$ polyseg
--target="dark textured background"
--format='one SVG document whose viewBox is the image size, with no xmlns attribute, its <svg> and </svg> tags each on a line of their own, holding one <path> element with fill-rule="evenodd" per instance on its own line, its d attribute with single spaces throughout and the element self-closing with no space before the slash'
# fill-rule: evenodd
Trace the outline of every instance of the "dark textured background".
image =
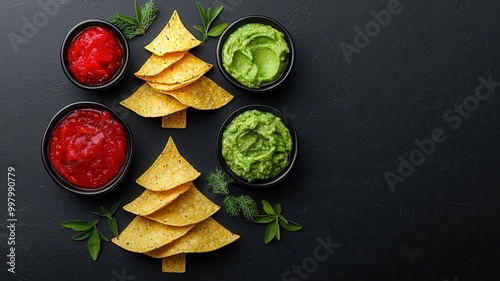
<svg viewBox="0 0 500 281">
<path fill-rule="evenodd" d="M 0 1 L 1 51 L 0 159 L 4 185 L 0 190 L 0 280 L 282 280 L 283 274 L 297 266 L 306 267 L 302 276 L 288 275 L 289 280 L 500 280 L 499 159 L 499 95 L 492 94 L 457 124 L 458 113 L 450 113 L 456 119 L 445 121 L 442 116 L 466 100 L 470 102 L 481 76 L 500 82 L 499 46 L 500 2 L 493 0 L 400 1 L 402 10 L 347 62 L 339 46 L 343 42 L 353 45 L 357 27 L 362 29 L 374 19 L 369 12 L 385 10 L 391 1 L 260 1 L 238 0 L 200 1 L 206 6 L 225 5 L 219 20 L 231 22 L 246 15 L 262 14 L 280 21 L 294 37 L 297 55 L 296 64 L 287 83 L 273 94 L 257 95 L 240 92 L 224 80 L 215 66 L 207 75 L 236 96 L 230 104 L 217 111 L 188 111 L 188 128 L 183 130 L 161 129 L 159 119 L 144 119 L 118 105 L 118 101 L 130 95 L 142 83 L 132 75 L 150 55 L 143 47 L 155 37 L 176 8 L 188 29 L 200 37 L 192 25 L 200 22 L 194 1 L 155 1 L 159 7 L 159 17 L 146 35 L 131 40 L 132 60 L 128 77 L 112 90 L 100 93 L 87 92 L 77 88 L 66 79 L 60 67 L 59 50 L 62 39 L 72 26 L 88 18 L 109 19 L 115 11 L 133 15 L 133 1 L 59 0 L 58 10 L 15 50 L 9 40 L 8 34 L 22 35 L 23 22 L 44 11 L 37 1 Z M 220 205 L 221 199 L 207 191 L 205 176 L 218 165 L 215 153 L 215 137 L 220 124 L 235 108 L 256 102 L 276 107 L 291 117 L 300 135 L 300 156 L 292 174 L 279 186 L 266 190 L 252 190 L 232 185 L 233 193 L 281 203 L 285 216 L 303 224 L 304 229 L 297 233 L 283 233 L 282 241 L 263 245 L 265 227 L 227 216 L 222 210 L 214 218 L 241 237 L 236 243 L 212 253 L 187 255 L 187 274 L 161 274 L 161 263 L 146 256 L 127 252 L 110 243 L 104 244 L 98 261 L 92 262 L 83 243 L 70 240 L 73 233 L 59 225 L 61 221 L 76 219 L 93 220 L 91 211 L 118 201 L 129 202 L 143 191 L 134 180 L 147 169 L 162 150 L 169 136 L 173 137 L 180 151 L 203 175 L 195 183 L 205 195 Z M 41 136 L 50 118 L 61 108 L 70 103 L 83 100 L 98 101 L 113 107 L 126 119 L 134 134 L 136 155 L 129 174 L 119 188 L 103 197 L 87 198 L 71 194 L 57 187 L 44 170 L 40 157 Z M 384 177 L 384 172 L 398 173 L 399 156 L 406 159 L 418 148 L 413 141 L 428 139 L 435 128 L 441 128 L 447 137 L 403 182 L 396 183 L 392 192 Z M 7 273 L 7 169 L 10 165 L 16 169 L 16 274 Z M 192 51 L 205 61 L 215 64 L 216 38 Z M 314 258 L 315 249 L 321 245 L 320 240 L 337 243 L 336 249 L 321 261 Z M 122 229 L 134 217 L 121 209 L 116 215 Z"/>
</svg>

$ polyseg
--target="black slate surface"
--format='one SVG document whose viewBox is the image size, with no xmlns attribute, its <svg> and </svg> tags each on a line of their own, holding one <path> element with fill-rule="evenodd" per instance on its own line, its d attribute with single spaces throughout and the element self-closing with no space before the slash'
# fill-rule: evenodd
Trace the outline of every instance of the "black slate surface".
<svg viewBox="0 0 500 281">
<path fill-rule="evenodd" d="M 75 0 L 5 1 L 0 2 L 1 46 L 0 158 L 2 173 L 0 233 L 0 280 L 431 280 L 498 280 L 500 260 L 499 182 L 498 178 L 500 130 L 498 89 L 500 78 L 498 1 L 447 0 L 443 1 L 250 1 L 238 0 L 200 1 L 206 6 L 225 5 L 219 20 L 231 22 L 243 16 L 258 14 L 269 16 L 283 24 L 293 36 L 297 53 L 295 67 L 287 83 L 272 94 L 252 95 L 233 88 L 214 67 L 207 75 L 236 96 L 231 103 L 217 111 L 188 110 L 188 128 L 183 130 L 161 129 L 159 119 L 144 119 L 117 104 L 142 84 L 132 73 L 150 56 L 144 48 L 165 25 L 174 9 L 178 10 L 183 22 L 197 36 L 201 36 L 191 25 L 200 23 L 194 1 L 156 1 L 160 9 L 159 17 L 146 35 L 131 40 L 132 60 L 127 78 L 112 90 L 100 93 L 87 92 L 72 85 L 63 74 L 59 60 L 59 47 L 67 31 L 80 21 L 91 18 L 109 19 L 115 11 L 133 14 L 132 1 Z M 127 252 L 110 243 L 104 244 L 98 261 L 93 262 L 86 251 L 85 242 L 71 241 L 72 232 L 59 226 L 59 222 L 75 219 L 93 220 L 91 211 L 118 201 L 129 202 L 143 191 L 134 180 L 147 169 L 163 148 L 169 136 L 173 137 L 180 151 L 203 174 L 195 183 L 206 196 L 221 205 L 221 198 L 210 193 L 206 186 L 205 176 L 218 165 L 215 153 L 215 140 L 218 128 L 233 110 L 247 104 L 266 104 L 284 111 L 297 127 L 300 139 L 300 155 L 292 174 L 280 186 L 265 190 L 253 190 L 237 186 L 231 187 L 234 193 L 281 203 L 286 217 L 302 223 L 305 228 L 298 233 L 283 233 L 282 241 L 263 245 L 265 227 L 227 216 L 222 210 L 213 217 L 230 230 L 242 236 L 236 243 L 211 253 L 187 255 L 187 274 L 166 274 L 161 272 L 161 263 L 146 256 Z M 41 136 L 51 117 L 61 108 L 70 103 L 84 100 L 101 102 L 116 109 L 132 128 L 135 140 L 135 158 L 130 172 L 120 187 L 105 196 L 88 198 L 71 194 L 56 186 L 43 168 L 40 155 Z M 15 230 L 11 231 L 7 207 L 9 166 L 15 168 Z M 192 51 L 205 61 L 215 64 L 215 38 Z M 122 229 L 134 217 L 121 209 L 116 216 Z M 15 273 L 8 272 L 11 248 L 15 247 Z"/>
</svg>

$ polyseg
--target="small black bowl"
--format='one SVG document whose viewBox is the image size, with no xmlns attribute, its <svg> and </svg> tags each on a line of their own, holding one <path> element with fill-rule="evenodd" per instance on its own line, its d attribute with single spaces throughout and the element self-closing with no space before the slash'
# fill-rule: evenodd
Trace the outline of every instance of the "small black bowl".
<svg viewBox="0 0 500 281">
<path fill-rule="evenodd" d="M 294 126 L 287 116 L 278 110 L 274 108 L 264 105 L 248 105 L 242 107 L 231 113 L 227 119 L 223 123 L 219 130 L 217 138 L 217 146 L 216 151 L 220 164 L 229 175 L 238 183 L 245 186 L 257 188 L 263 188 L 273 186 L 279 183 L 287 177 L 295 163 L 298 155 L 299 141 L 297 132 Z M 292 150 L 289 157 L 287 166 L 278 173 L 269 179 L 250 182 L 234 173 L 228 165 L 222 155 L 222 139 L 224 132 L 231 122 L 238 116 L 244 112 L 249 110 L 257 110 L 271 113 L 280 118 L 283 123 L 290 131 L 292 142 Z"/>
<path fill-rule="evenodd" d="M 99 19 L 90 19 L 81 22 L 72 28 L 65 37 L 61 46 L 60 55 L 60 59 L 63 70 L 68 79 L 77 86 L 83 89 L 97 91 L 109 89 L 115 85 L 125 76 L 130 64 L 130 51 L 128 42 L 124 34 L 115 26 L 109 22 Z M 69 64 L 67 60 L 67 55 L 71 42 L 84 30 L 90 27 L 96 27 L 96 26 L 104 28 L 109 31 L 112 32 L 119 42 L 123 50 L 122 64 L 120 68 L 111 79 L 99 84 L 85 84 L 76 79 L 69 69 Z"/>
<path fill-rule="evenodd" d="M 55 114 L 49 123 L 43 135 L 41 149 L 42 160 L 46 170 L 55 182 L 64 189 L 71 192 L 83 195 L 100 195 L 108 192 L 118 186 L 125 176 L 128 171 L 132 161 L 133 155 L 133 139 L 131 130 L 123 118 L 113 110 L 107 106 L 96 102 L 76 102 L 65 107 Z M 74 185 L 66 180 L 55 170 L 50 161 L 49 152 L 49 144 L 53 131 L 61 120 L 74 110 L 84 108 L 88 108 L 109 111 L 112 115 L 122 126 L 126 134 L 127 142 L 126 156 L 125 161 L 118 174 L 109 182 L 103 186 L 98 188 L 82 188 Z"/>
<path fill-rule="evenodd" d="M 293 41 L 291 36 L 284 26 L 272 19 L 264 16 L 248 16 L 240 19 L 229 25 L 222 35 L 220 36 L 216 50 L 216 59 L 220 71 L 227 80 L 237 87 L 245 91 L 253 93 L 265 93 L 274 90 L 284 83 L 284 82 L 291 72 L 295 58 L 295 50 Z M 223 54 L 222 50 L 225 43 L 229 36 L 240 27 L 250 23 L 258 23 L 268 25 L 281 32 L 284 34 L 284 38 L 289 48 L 286 64 L 280 76 L 274 81 L 262 85 L 258 88 L 251 88 L 242 84 L 229 74 L 225 69 L 223 65 Z"/>
</svg>

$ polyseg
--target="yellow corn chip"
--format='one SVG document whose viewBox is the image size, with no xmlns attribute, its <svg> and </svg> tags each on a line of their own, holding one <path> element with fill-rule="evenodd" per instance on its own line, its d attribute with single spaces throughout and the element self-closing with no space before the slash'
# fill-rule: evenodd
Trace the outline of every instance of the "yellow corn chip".
<svg viewBox="0 0 500 281">
<path fill-rule="evenodd" d="M 190 188 L 176 199 L 165 207 L 151 214 L 146 216 L 146 218 L 165 224 L 175 226 L 183 226 L 197 223 L 206 219 L 212 215 L 221 208 L 215 204 L 204 195 L 192 184 Z"/>
<path fill-rule="evenodd" d="M 154 82 L 147 81 L 150 86 L 157 91 L 169 91 L 178 89 L 186 86 L 198 80 L 201 77 L 192 77 L 194 78 L 185 81 L 173 84 L 156 83 Z"/>
<path fill-rule="evenodd" d="M 157 55 L 161 56 L 167 53 L 185 51 L 195 47 L 202 43 L 192 35 L 185 27 L 180 19 L 177 11 L 174 11 L 172 16 L 167 24 L 157 37 L 149 44 L 145 48 L 149 51 Z"/>
<path fill-rule="evenodd" d="M 136 90 L 131 96 L 124 100 L 119 103 L 129 109 L 135 112 L 139 115 L 145 117 L 158 117 L 167 115 L 187 108 L 188 107 L 172 97 L 165 98 L 166 95 L 157 92 L 146 83 L 144 83 L 141 87 Z"/>
<path fill-rule="evenodd" d="M 176 199 L 180 195 L 188 190 L 193 182 L 187 182 L 169 190 L 163 191 L 153 191 L 146 189 L 141 195 L 131 202 L 123 206 L 123 209 L 134 214 L 143 216 L 151 214 L 160 209 L 166 206 Z"/>
<path fill-rule="evenodd" d="M 180 60 L 185 55 L 187 51 L 182 51 L 180 52 L 168 53 L 162 56 L 157 56 L 159 55 L 152 54 L 148 59 L 135 74 L 136 77 L 141 78 L 145 76 L 152 76 L 156 75 L 160 73 L 168 67 Z"/>
<path fill-rule="evenodd" d="M 172 138 L 170 136 L 167 143 L 162 152 L 149 169 L 136 180 L 138 184 L 152 191 L 163 191 L 171 189 L 177 186 L 194 180 L 200 176 L 200 173 L 188 162 L 182 156 L 178 151 Z"/>
<path fill-rule="evenodd" d="M 111 242 L 129 251 L 142 253 L 156 249 L 175 240 L 176 239 L 186 234 L 195 225 L 191 225 L 180 227 L 175 227 L 166 225 L 144 218 L 140 216 L 136 216 L 132 221 L 120 234 L 118 238 L 113 238 Z"/>
<path fill-rule="evenodd" d="M 197 224 L 186 234 L 172 242 L 154 250 L 145 253 L 145 254 L 155 258 L 163 258 L 181 253 L 204 252 L 212 251 L 220 248 L 233 242 L 239 238 L 239 235 L 232 233 L 210 217 L 203 221 Z"/>
<path fill-rule="evenodd" d="M 222 88 L 213 81 L 205 76 L 203 76 L 194 82 L 184 87 L 170 91 L 161 91 L 161 92 L 172 96 L 182 103 L 199 110 L 208 110 L 220 108 L 230 102 L 235 97 Z"/>
<path fill-rule="evenodd" d="M 188 52 L 180 60 L 168 67 L 160 73 L 154 76 L 145 76 L 141 78 L 149 82 L 159 83 L 164 84 L 177 84 L 181 83 L 185 81 L 191 81 L 192 79 L 196 79 L 202 76 L 212 68 L 212 64 L 207 63 L 193 55 Z"/>
<path fill-rule="evenodd" d="M 161 124 L 163 128 L 174 128 L 181 129 L 186 128 L 187 124 L 187 109 L 186 109 L 164 116 L 162 116 L 162 122 Z"/>
<path fill-rule="evenodd" d="M 185 253 L 181 253 L 179 254 L 163 258 L 162 261 L 162 272 L 173 273 L 185 273 L 186 271 L 186 255 Z"/>
</svg>

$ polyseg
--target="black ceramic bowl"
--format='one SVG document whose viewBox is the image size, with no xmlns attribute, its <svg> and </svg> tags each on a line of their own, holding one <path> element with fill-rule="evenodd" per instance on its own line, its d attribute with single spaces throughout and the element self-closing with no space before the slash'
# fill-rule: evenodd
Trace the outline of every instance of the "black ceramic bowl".
<svg viewBox="0 0 500 281">
<path fill-rule="evenodd" d="M 78 87 L 88 90 L 99 91 L 108 89 L 115 85 L 126 75 L 130 62 L 130 51 L 128 42 L 124 34 L 114 25 L 106 21 L 98 19 L 90 19 L 79 23 L 71 29 L 65 37 L 62 44 L 60 52 L 60 59 L 63 70 L 68 79 Z M 99 84 L 85 84 L 76 79 L 69 69 L 69 66 L 67 54 L 71 43 L 82 31 L 90 27 L 94 27 L 96 26 L 102 27 L 113 33 L 119 42 L 123 50 L 122 63 L 120 68 L 111 79 Z"/>
<path fill-rule="evenodd" d="M 279 183 L 287 177 L 295 163 L 298 155 L 299 143 L 298 135 L 294 126 L 286 115 L 274 108 L 263 105 L 249 105 L 240 108 L 233 112 L 223 123 L 219 130 L 217 138 L 217 154 L 220 164 L 229 175 L 238 183 L 245 186 L 257 188 L 263 188 L 273 186 Z M 235 174 L 228 165 L 222 155 L 222 141 L 223 135 L 226 129 L 235 118 L 244 112 L 254 109 L 259 111 L 271 113 L 280 118 L 284 125 L 289 129 L 292 140 L 292 150 L 289 156 L 288 163 L 286 167 L 269 179 L 249 182 L 245 179 Z"/>
<path fill-rule="evenodd" d="M 272 19 L 264 16 L 247 16 L 236 21 L 230 25 L 228 27 L 220 37 L 218 43 L 216 50 L 216 58 L 219 69 L 225 78 L 235 86 L 245 91 L 253 93 L 263 93 L 272 91 L 282 85 L 291 72 L 295 58 L 295 53 L 294 44 L 291 36 L 284 26 Z M 242 84 L 230 75 L 225 69 L 223 65 L 223 54 L 222 50 L 226 41 L 232 33 L 242 26 L 250 23 L 258 23 L 268 25 L 283 33 L 289 48 L 286 64 L 280 76 L 274 81 L 262 85 L 258 88 L 251 88 Z"/>
<path fill-rule="evenodd" d="M 122 117 L 110 108 L 102 104 L 93 102 L 78 102 L 69 105 L 60 110 L 50 121 L 43 135 L 41 149 L 41 154 L 43 163 L 47 171 L 54 181 L 63 188 L 71 192 L 83 195 L 98 195 L 103 194 L 115 188 L 123 179 L 128 171 L 132 161 L 133 155 L 133 139 L 131 131 L 129 127 Z M 96 109 L 109 111 L 112 115 L 122 126 L 125 132 L 127 141 L 126 156 L 125 161 L 118 174 L 110 181 L 102 187 L 94 188 L 83 188 L 73 185 L 62 177 L 53 167 L 49 158 L 49 143 L 52 137 L 52 133 L 60 121 L 70 113 L 76 109 L 81 109 L 84 108 Z"/>
</svg>

